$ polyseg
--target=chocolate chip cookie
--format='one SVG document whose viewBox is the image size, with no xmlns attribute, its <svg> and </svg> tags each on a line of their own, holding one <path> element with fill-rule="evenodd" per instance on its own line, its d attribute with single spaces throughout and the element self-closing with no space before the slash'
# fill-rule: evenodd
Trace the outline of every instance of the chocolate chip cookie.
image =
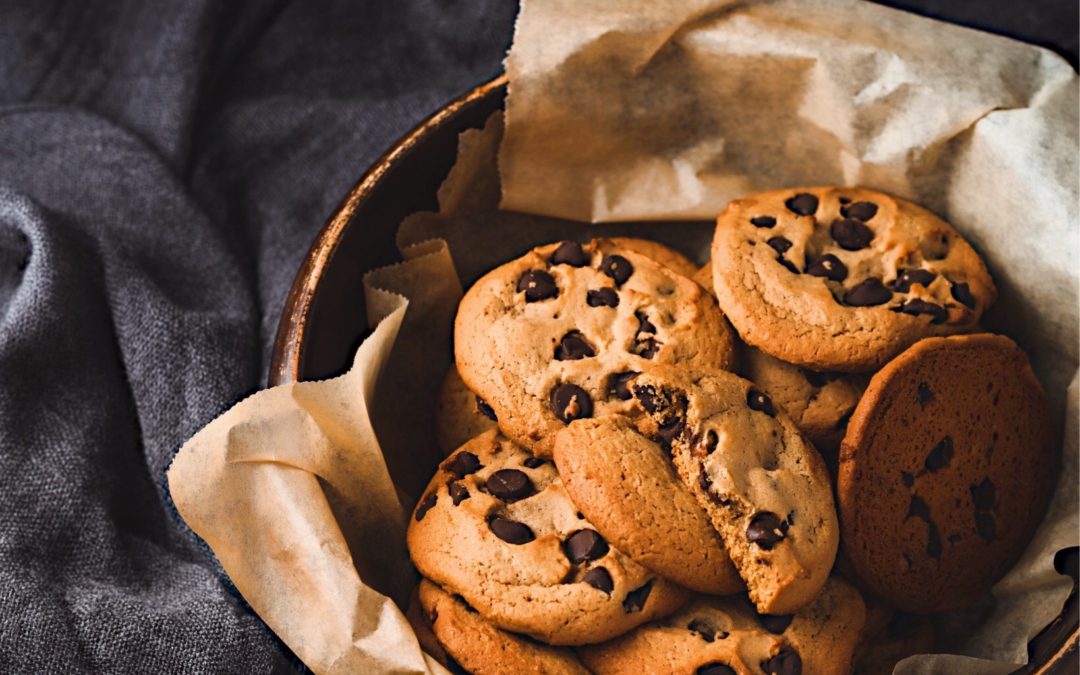
<svg viewBox="0 0 1080 675">
<path fill-rule="evenodd" d="M 436 440 L 445 455 L 450 454 L 468 440 L 486 431 L 497 428 L 497 421 L 494 411 L 483 400 L 468 389 L 458 373 L 456 366 L 451 366 L 444 379 L 438 396 L 435 417 Z"/>
<path fill-rule="evenodd" d="M 855 187 L 818 187 L 771 191 L 732 201 L 719 217 L 712 247 L 713 281 L 718 302 L 744 341 L 782 360 L 819 371 L 872 371 L 924 336 L 963 332 L 977 322 L 997 293 L 981 257 L 950 225 L 913 203 L 881 193 Z"/>
<path fill-rule="evenodd" d="M 428 629 L 437 640 L 439 650 L 452 657 L 451 665 L 474 675 L 502 675 L 506 673 L 541 673 L 551 675 L 588 675 L 588 671 L 570 649 L 544 645 L 515 634 L 501 630 L 485 620 L 461 599 L 452 596 L 428 580 L 422 580 L 418 588 L 418 599 L 424 618 L 420 630 Z"/>
<path fill-rule="evenodd" d="M 846 675 L 852 671 L 852 659 L 865 613 L 862 598 L 853 587 L 838 579 L 830 579 L 819 596 L 809 605 L 793 615 L 759 615 L 744 596 L 700 596 L 677 613 L 643 626 L 628 634 L 607 643 L 577 649 L 582 660 L 596 675 L 637 675 L 641 673 L 666 673 L 692 675 L 774 674 L 779 675 Z"/>
<path fill-rule="evenodd" d="M 629 405 L 625 379 L 655 364 L 692 364 L 696 368 L 732 368 L 735 359 L 733 337 L 714 299 L 697 284 L 642 255 L 616 247 L 603 239 L 586 245 L 564 242 L 536 248 L 522 257 L 493 270 L 476 282 L 463 297 L 455 322 L 455 353 L 459 371 L 467 386 L 491 405 L 503 433 L 543 457 L 550 457 L 555 434 L 572 420 L 626 411 Z"/>
<path fill-rule="evenodd" d="M 639 565 L 610 545 L 574 506 L 563 487 L 553 463 L 537 457 L 492 430 L 473 439 L 444 461 L 416 506 L 407 535 L 408 549 L 419 572 L 451 593 L 460 595 L 486 619 L 500 628 L 526 634 L 550 644 L 571 645 L 603 641 L 674 610 L 686 600 L 686 592 Z"/>
<path fill-rule="evenodd" d="M 854 414 L 842 443 L 837 487 L 845 552 L 857 576 L 869 589 L 901 609 L 912 612 L 929 612 L 962 607 L 987 591 L 1017 560 L 1041 519 L 1054 486 L 1058 454 L 1052 442 L 1045 396 L 1022 351 L 1009 339 L 1000 335 L 979 334 L 920 340 L 874 375 Z"/>
<path fill-rule="evenodd" d="M 628 418 L 614 415 L 575 421 L 556 436 L 554 458 L 564 485 L 572 500 L 608 541 L 637 562 L 684 587 L 706 593 L 729 594 L 742 590 L 743 584 L 708 516 L 676 473 L 665 451 L 656 443 L 642 435 Z"/>
<path fill-rule="evenodd" d="M 632 251 L 650 258 L 661 265 L 683 276 L 690 278 L 697 272 L 698 266 L 683 254 L 661 243 L 647 239 L 632 237 L 612 237 L 607 240 L 616 247 Z"/>
<path fill-rule="evenodd" d="M 839 532 L 830 481 L 823 460 L 786 415 L 777 409 L 769 397 L 748 381 L 728 372 L 659 366 L 636 377 L 628 384 L 635 407 L 632 411 L 638 430 L 670 451 L 676 469 L 718 531 L 758 610 L 764 613 L 791 613 L 812 601 L 824 584 L 836 556 Z"/>
</svg>

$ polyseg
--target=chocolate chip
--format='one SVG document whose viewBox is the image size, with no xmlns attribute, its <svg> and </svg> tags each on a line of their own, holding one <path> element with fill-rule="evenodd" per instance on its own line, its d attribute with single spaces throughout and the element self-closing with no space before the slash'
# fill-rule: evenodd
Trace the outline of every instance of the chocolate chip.
<svg viewBox="0 0 1080 675">
<path fill-rule="evenodd" d="M 898 274 L 896 278 L 891 285 L 894 291 L 906 293 L 910 291 L 911 287 L 916 284 L 927 287 L 933 282 L 937 275 L 933 272 L 923 269 L 903 269 Z"/>
<path fill-rule="evenodd" d="M 632 264 L 624 257 L 617 255 L 606 255 L 601 262 L 601 271 L 614 280 L 617 286 L 620 286 L 627 281 L 634 271 Z"/>
<path fill-rule="evenodd" d="M 609 572 L 604 567 L 597 567 L 588 571 L 583 578 L 583 582 L 607 594 L 611 593 L 613 589 L 613 581 Z"/>
<path fill-rule="evenodd" d="M 976 509 L 982 511 L 987 511 L 993 509 L 996 501 L 996 489 L 994 484 L 991 479 L 986 478 L 977 485 L 970 486 L 970 490 L 973 502 Z"/>
<path fill-rule="evenodd" d="M 609 395 L 623 401 L 632 399 L 633 395 L 629 388 L 629 382 L 640 373 L 633 371 L 627 371 L 611 375 L 608 381 L 608 389 Z"/>
<path fill-rule="evenodd" d="M 493 409 L 483 399 L 476 395 L 475 400 L 476 409 L 479 413 L 493 421 L 497 421 L 497 416 Z"/>
<path fill-rule="evenodd" d="M 770 550 L 784 538 L 786 529 L 785 525 L 776 514 L 769 512 L 759 512 L 753 516 L 746 532 L 747 539 L 766 551 Z"/>
<path fill-rule="evenodd" d="M 659 425 L 658 434 L 658 439 L 661 445 L 666 449 L 670 449 L 672 442 L 682 434 L 685 429 L 685 420 L 680 417 L 675 419 L 666 421 Z"/>
<path fill-rule="evenodd" d="M 934 400 L 934 393 L 926 383 L 920 382 L 917 386 L 917 397 L 921 407 L 925 407 L 925 405 Z"/>
<path fill-rule="evenodd" d="M 817 197 L 808 193 L 799 193 L 785 201 L 785 206 L 791 211 L 799 215 L 806 216 L 814 214 L 818 208 L 819 202 Z"/>
<path fill-rule="evenodd" d="M 692 619 L 687 626 L 688 630 L 699 635 L 705 642 L 712 643 L 716 638 L 717 630 L 704 619 Z"/>
<path fill-rule="evenodd" d="M 535 492 L 535 488 L 528 475 L 517 469 L 501 469 L 490 475 L 485 484 L 488 493 L 504 501 L 515 501 L 529 496 Z"/>
<path fill-rule="evenodd" d="M 544 465 L 549 461 L 541 458 L 534 457 L 530 457 L 523 460 L 523 465 L 528 468 L 533 469 L 537 468 Z"/>
<path fill-rule="evenodd" d="M 909 488 L 913 486 L 915 481 L 914 475 L 906 471 L 901 471 L 901 479 L 904 485 Z"/>
<path fill-rule="evenodd" d="M 781 615 L 758 614 L 758 619 L 762 626 L 769 632 L 775 634 L 782 634 L 789 627 L 793 620 L 793 614 Z"/>
<path fill-rule="evenodd" d="M 461 483 L 454 481 L 450 481 L 447 486 L 450 497 L 454 506 L 458 506 L 463 501 L 470 498 L 470 494 L 467 488 Z"/>
<path fill-rule="evenodd" d="M 648 413 L 654 414 L 668 407 L 652 385 L 645 385 L 643 386 L 636 386 L 632 389 L 634 395 Z"/>
<path fill-rule="evenodd" d="M 615 289 L 607 287 L 587 291 L 586 300 L 588 306 L 593 307 L 617 307 L 619 303 L 619 297 Z"/>
<path fill-rule="evenodd" d="M 592 400 L 588 393 L 579 386 L 569 383 L 563 383 L 552 389 L 550 396 L 550 403 L 557 418 L 565 423 L 578 419 L 591 417 L 593 413 L 593 405 Z"/>
<path fill-rule="evenodd" d="M 783 236 L 775 236 L 767 240 L 767 244 L 780 254 L 784 253 L 792 247 L 792 242 Z"/>
<path fill-rule="evenodd" d="M 532 270 L 524 273 L 519 280 L 517 287 L 518 292 L 524 292 L 526 302 L 534 302 L 556 297 L 558 296 L 558 288 L 553 277 L 546 272 L 538 270 Z"/>
<path fill-rule="evenodd" d="M 799 270 L 795 264 L 790 261 L 786 259 L 781 255 L 776 258 L 777 261 L 789 271 L 794 274 L 800 274 Z"/>
<path fill-rule="evenodd" d="M 917 299 L 911 299 L 894 308 L 893 311 L 915 316 L 926 314 L 932 316 L 931 323 L 936 324 L 940 324 L 946 321 L 948 317 L 948 311 L 943 307 L 933 303 L 915 298 Z"/>
<path fill-rule="evenodd" d="M 877 205 L 871 202 L 862 201 L 847 205 L 841 206 L 841 214 L 846 218 L 851 218 L 863 221 L 869 221 L 875 216 L 878 210 Z"/>
<path fill-rule="evenodd" d="M 993 514 L 986 512 L 976 512 L 975 516 L 976 526 L 976 532 L 985 542 L 991 542 L 996 539 L 995 520 Z"/>
<path fill-rule="evenodd" d="M 719 440 L 717 432 L 711 429 L 706 432 L 704 440 L 704 445 L 705 455 L 710 454 L 716 450 Z"/>
<path fill-rule="evenodd" d="M 590 260 L 589 256 L 577 242 L 569 241 L 564 241 L 559 246 L 551 257 L 549 261 L 553 265 L 565 264 L 575 267 L 583 267 L 589 264 Z"/>
<path fill-rule="evenodd" d="M 802 663 L 801 658 L 797 652 L 793 649 L 785 647 L 773 657 L 765 661 L 760 664 L 763 671 L 768 675 L 801 675 L 802 671 Z"/>
<path fill-rule="evenodd" d="M 968 283 L 957 282 L 952 284 L 951 289 L 951 293 L 952 297 L 970 309 L 974 309 L 976 305 L 976 301 L 974 297 L 971 293 Z"/>
<path fill-rule="evenodd" d="M 607 554 L 609 547 L 607 543 L 599 533 L 591 529 L 582 529 L 571 534 L 564 543 L 564 551 L 571 562 L 577 564 L 598 559 Z"/>
<path fill-rule="evenodd" d="M 643 610 L 654 582 L 650 581 L 639 588 L 628 593 L 622 604 L 625 612 L 629 613 L 633 613 Z"/>
<path fill-rule="evenodd" d="M 747 405 L 753 410 L 762 412 L 770 416 L 775 416 L 775 409 L 771 401 L 770 397 L 756 389 L 752 388 L 748 391 L 747 398 Z"/>
<path fill-rule="evenodd" d="M 423 497 L 415 511 L 415 519 L 418 523 L 425 517 L 427 512 L 437 503 L 437 493 L 432 492 Z"/>
<path fill-rule="evenodd" d="M 868 247 L 874 236 L 874 232 L 861 221 L 850 218 L 846 218 L 832 222 L 830 229 L 830 234 L 840 247 L 849 251 L 856 251 Z"/>
<path fill-rule="evenodd" d="M 489 528 L 498 538 L 510 544 L 519 545 L 533 541 L 535 538 L 533 531 L 526 525 L 522 523 L 501 517 L 495 516 L 488 521 Z"/>
<path fill-rule="evenodd" d="M 634 312 L 639 324 L 637 330 L 637 334 L 639 335 L 643 333 L 656 334 L 657 331 L 655 327 L 651 322 L 643 311 L 639 310 Z"/>
<path fill-rule="evenodd" d="M 935 523 L 931 520 L 927 520 L 928 532 L 927 550 L 927 555 L 940 561 L 942 552 L 942 546 L 938 529 Z"/>
<path fill-rule="evenodd" d="M 448 460 L 442 466 L 443 470 L 453 474 L 460 478 L 478 471 L 483 466 L 476 455 L 471 452 L 465 451 L 457 453 Z"/>
<path fill-rule="evenodd" d="M 757 216 L 751 218 L 750 221 L 753 226 L 760 228 L 773 228 L 776 224 L 776 218 L 771 216 Z"/>
<path fill-rule="evenodd" d="M 652 338 L 636 341 L 631 347 L 631 352 L 645 359 L 652 359 L 658 352 L 661 346 L 659 342 Z"/>
<path fill-rule="evenodd" d="M 554 355 L 555 359 L 560 361 L 569 360 L 579 360 L 585 358 L 590 358 L 595 356 L 595 351 L 585 338 L 583 334 L 575 330 L 567 333 L 556 347 Z"/>
<path fill-rule="evenodd" d="M 950 436 L 945 436 L 930 452 L 925 459 L 924 464 L 927 470 L 933 472 L 946 468 L 949 464 L 954 454 L 953 441 Z"/>
<path fill-rule="evenodd" d="M 834 254 L 826 254 L 807 266 L 805 272 L 810 275 L 818 277 L 823 277 L 836 282 L 842 281 L 847 278 L 848 271 L 845 265 Z"/>
<path fill-rule="evenodd" d="M 694 675 L 737 675 L 736 671 L 727 665 L 719 662 L 711 662 L 697 668 Z"/>
<path fill-rule="evenodd" d="M 909 503 L 909 510 L 905 518 L 905 520 L 912 517 L 918 518 L 928 522 L 930 518 L 930 514 L 929 505 L 917 495 L 913 495 Z"/>
<path fill-rule="evenodd" d="M 878 278 L 868 278 L 847 291 L 844 297 L 844 303 L 850 306 L 863 307 L 880 305 L 889 301 L 892 296 L 892 292 L 882 284 Z"/>
</svg>

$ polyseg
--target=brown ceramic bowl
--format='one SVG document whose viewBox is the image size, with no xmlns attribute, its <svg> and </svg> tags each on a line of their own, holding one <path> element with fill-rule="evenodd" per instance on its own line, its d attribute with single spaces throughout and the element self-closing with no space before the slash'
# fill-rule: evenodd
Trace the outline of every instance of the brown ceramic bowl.
<svg viewBox="0 0 1080 675">
<path fill-rule="evenodd" d="M 470 127 L 480 127 L 491 113 L 502 108 L 506 92 L 506 77 L 502 76 L 479 86 L 445 106 L 394 144 L 359 180 L 319 233 L 295 278 L 280 319 L 271 362 L 270 384 L 319 379 L 342 373 L 349 367 L 354 351 L 368 333 L 361 278 L 366 271 L 401 260 L 393 242 L 397 226 L 405 216 L 415 211 L 437 209 L 436 192 L 456 157 L 458 133 Z M 1078 557 L 1076 548 L 1060 552 L 1056 564 L 1060 572 L 1072 575 L 1075 587 L 1058 618 L 1029 643 L 1030 664 L 1016 673 L 1076 673 L 1078 669 L 1078 619 L 1076 593 Z"/>
</svg>

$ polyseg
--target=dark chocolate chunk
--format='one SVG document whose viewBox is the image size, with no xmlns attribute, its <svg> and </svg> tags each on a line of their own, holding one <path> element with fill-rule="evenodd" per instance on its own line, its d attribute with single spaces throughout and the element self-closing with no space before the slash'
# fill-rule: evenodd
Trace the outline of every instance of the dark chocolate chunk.
<svg viewBox="0 0 1080 675">
<path fill-rule="evenodd" d="M 727 665 L 720 662 L 711 662 L 698 667 L 695 672 L 695 675 L 737 675 L 736 671 Z"/>
<path fill-rule="evenodd" d="M 463 501 L 470 498 L 470 494 L 467 488 L 462 483 L 454 481 L 450 481 L 447 486 L 450 497 L 454 506 L 458 506 Z"/>
<path fill-rule="evenodd" d="M 861 307 L 881 305 L 889 301 L 892 296 L 892 292 L 882 284 L 879 279 L 871 277 L 851 288 L 844 296 L 844 303 L 850 306 Z"/>
<path fill-rule="evenodd" d="M 605 593 L 610 594 L 613 589 L 613 581 L 609 572 L 604 567 L 597 567 L 588 571 L 583 578 L 583 582 Z"/>
<path fill-rule="evenodd" d="M 781 255 L 776 258 L 777 261 L 789 271 L 794 274 L 800 274 L 800 272 L 796 265 L 790 261 L 786 259 Z"/>
<path fill-rule="evenodd" d="M 651 359 L 657 354 L 660 349 L 661 343 L 651 337 L 643 340 L 637 340 L 631 347 L 631 352 L 645 359 Z"/>
<path fill-rule="evenodd" d="M 488 521 L 489 529 L 500 539 L 510 544 L 519 545 L 533 541 L 535 538 L 533 531 L 526 525 L 522 523 L 501 517 L 495 516 Z"/>
<path fill-rule="evenodd" d="M 478 471 L 482 466 L 477 455 L 467 451 L 463 451 L 455 454 L 442 465 L 443 470 L 453 474 L 460 478 Z"/>
<path fill-rule="evenodd" d="M 934 393 L 926 383 L 920 382 L 917 386 L 917 397 L 921 407 L 923 407 L 934 400 Z"/>
<path fill-rule="evenodd" d="M 773 228 L 776 224 L 776 218 L 772 216 L 758 216 L 750 218 L 750 221 L 753 226 L 760 228 Z"/>
<path fill-rule="evenodd" d="M 991 542 L 996 539 L 995 520 L 993 515 L 988 512 L 975 512 L 976 532 L 985 542 Z"/>
<path fill-rule="evenodd" d="M 579 386 L 569 383 L 562 383 L 551 390 L 550 401 L 553 411 L 557 418 L 566 423 L 577 419 L 590 418 L 593 413 L 593 405 L 592 400 L 588 393 Z"/>
<path fill-rule="evenodd" d="M 659 425 L 658 433 L 660 444 L 665 448 L 670 449 L 672 442 L 682 434 L 685 429 L 685 420 L 681 418 L 676 418 L 664 422 Z"/>
<path fill-rule="evenodd" d="M 595 350 L 589 343 L 581 332 L 575 330 L 569 332 L 563 336 L 560 342 L 556 347 L 554 355 L 555 359 L 560 361 L 567 360 L 579 360 L 585 358 L 590 358 L 595 356 Z"/>
<path fill-rule="evenodd" d="M 793 614 L 779 615 L 758 614 L 758 619 L 762 626 L 769 632 L 775 634 L 782 634 L 789 627 L 793 620 Z"/>
<path fill-rule="evenodd" d="M 916 298 L 917 299 L 911 299 L 893 308 L 893 311 L 915 316 L 926 314 L 931 316 L 931 323 L 936 324 L 940 324 L 946 321 L 948 317 L 948 311 L 942 306 Z"/>
<path fill-rule="evenodd" d="M 890 284 L 894 291 L 906 293 L 909 292 L 912 286 L 917 284 L 927 288 L 937 276 L 935 273 L 924 269 L 904 269 L 899 272 L 896 279 Z"/>
<path fill-rule="evenodd" d="M 784 253 L 792 247 L 792 242 L 783 236 L 775 236 L 767 240 L 767 244 L 780 254 Z"/>
<path fill-rule="evenodd" d="M 607 287 L 587 291 L 586 301 L 588 306 L 593 307 L 617 307 L 619 303 L 619 297 L 615 289 Z"/>
<path fill-rule="evenodd" d="M 656 334 L 657 331 L 655 327 L 651 322 L 643 311 L 639 310 L 635 312 L 635 317 L 639 321 L 639 325 L 637 329 L 637 334 L 640 335 L 644 333 L 651 334 Z"/>
<path fill-rule="evenodd" d="M 970 490 L 973 502 L 976 509 L 982 511 L 987 511 L 993 509 L 996 501 L 996 489 L 994 484 L 990 478 L 986 478 L 977 485 L 971 485 Z"/>
<path fill-rule="evenodd" d="M 901 471 L 901 479 L 904 485 L 909 488 L 913 486 L 915 481 L 914 475 L 906 471 Z"/>
<path fill-rule="evenodd" d="M 418 523 L 425 517 L 427 512 L 437 503 L 437 495 L 434 491 L 424 496 L 417 507 L 415 513 L 415 519 Z"/>
<path fill-rule="evenodd" d="M 942 545 L 938 529 L 935 523 L 931 520 L 927 520 L 928 532 L 927 555 L 940 561 L 942 553 Z"/>
<path fill-rule="evenodd" d="M 846 218 L 851 218 L 866 222 L 872 219 L 876 214 L 878 210 L 877 205 L 872 202 L 863 201 L 841 206 L 840 213 Z"/>
<path fill-rule="evenodd" d="M 535 488 L 528 475 L 517 469 L 501 469 L 491 474 L 488 478 L 485 485 L 488 493 L 504 501 L 515 501 L 530 496 L 535 492 Z"/>
<path fill-rule="evenodd" d="M 764 393 L 756 389 L 752 388 L 748 391 L 747 398 L 747 405 L 753 410 L 762 412 L 770 416 L 775 416 L 776 411 L 771 401 L 771 398 Z"/>
<path fill-rule="evenodd" d="M 493 421 L 497 421 L 497 417 L 495 412 L 483 399 L 476 395 L 476 408 L 479 413 Z"/>
<path fill-rule="evenodd" d="M 716 450 L 719 440 L 717 432 L 711 429 L 706 432 L 704 439 L 704 446 L 705 454 L 710 454 Z"/>
<path fill-rule="evenodd" d="M 625 612 L 630 613 L 634 613 L 640 611 L 644 608 L 653 585 L 653 581 L 649 581 L 639 588 L 628 593 L 622 603 Z"/>
<path fill-rule="evenodd" d="M 533 469 L 537 468 L 544 465 L 548 463 L 548 460 L 536 457 L 529 457 L 523 461 L 523 465 L 528 468 Z"/>
<path fill-rule="evenodd" d="M 776 514 L 769 512 L 759 512 L 753 516 L 746 532 L 747 540 L 765 550 L 770 550 L 785 537 L 786 525 Z"/>
<path fill-rule="evenodd" d="M 549 260 L 550 263 L 555 265 L 564 264 L 574 267 L 583 267 L 589 264 L 590 258 L 579 243 L 571 241 L 564 241 L 559 246 Z"/>
<path fill-rule="evenodd" d="M 620 400 L 630 400 L 633 396 L 628 385 L 631 380 L 640 373 L 633 371 L 628 371 L 611 375 L 608 381 L 608 393 Z"/>
<path fill-rule="evenodd" d="M 952 297 L 970 309 L 974 309 L 976 305 L 976 301 L 970 290 L 969 284 L 960 282 L 952 283 L 951 290 Z"/>
<path fill-rule="evenodd" d="M 634 271 L 631 263 L 624 257 L 617 255 L 606 255 L 601 262 L 601 271 L 614 280 L 617 286 L 620 286 L 627 281 Z"/>
<path fill-rule="evenodd" d="M 645 386 L 637 386 L 633 388 L 634 395 L 648 413 L 654 414 L 668 407 L 661 397 L 652 386 L 647 385 Z"/>
<path fill-rule="evenodd" d="M 805 272 L 810 275 L 818 277 L 823 277 L 833 281 L 840 282 L 847 278 L 848 271 L 845 265 L 834 254 L 826 254 L 807 266 Z"/>
<path fill-rule="evenodd" d="M 795 650 L 789 647 L 785 647 L 773 657 L 765 661 L 760 664 L 763 671 L 768 675 L 801 675 L 802 671 L 802 663 L 801 658 Z"/>
<path fill-rule="evenodd" d="M 707 620 L 695 618 L 689 622 L 687 626 L 688 630 L 698 635 L 706 642 L 712 643 L 716 638 L 717 631 Z"/>
<path fill-rule="evenodd" d="M 564 551 L 570 561 L 576 564 L 599 559 L 606 555 L 609 549 L 608 544 L 599 533 L 591 529 L 582 529 L 571 534 L 564 543 Z"/>
<path fill-rule="evenodd" d="M 527 302 L 533 302 L 558 297 L 558 288 L 553 277 L 549 273 L 539 270 L 532 270 L 524 273 L 519 280 L 517 287 L 518 293 L 523 291 Z"/>
<path fill-rule="evenodd" d="M 833 222 L 830 228 L 830 234 L 833 239 L 842 248 L 849 251 L 856 251 L 868 247 L 874 236 L 874 232 L 861 221 L 850 218 L 847 218 Z"/>
<path fill-rule="evenodd" d="M 929 522 L 930 514 L 929 505 L 917 495 L 913 495 L 909 503 L 909 510 L 904 520 L 913 517 Z"/>
<path fill-rule="evenodd" d="M 930 452 L 925 459 L 924 464 L 927 470 L 933 472 L 946 468 L 949 464 L 954 454 L 953 442 L 950 436 L 945 436 Z"/>
<path fill-rule="evenodd" d="M 703 463 L 700 468 L 698 479 L 699 485 L 702 490 L 711 496 L 710 492 L 712 483 L 711 479 L 704 467 Z"/>
<path fill-rule="evenodd" d="M 819 202 L 817 197 L 808 193 L 799 193 L 785 201 L 785 205 L 789 210 L 798 215 L 806 216 L 814 214 L 818 208 Z"/>
</svg>

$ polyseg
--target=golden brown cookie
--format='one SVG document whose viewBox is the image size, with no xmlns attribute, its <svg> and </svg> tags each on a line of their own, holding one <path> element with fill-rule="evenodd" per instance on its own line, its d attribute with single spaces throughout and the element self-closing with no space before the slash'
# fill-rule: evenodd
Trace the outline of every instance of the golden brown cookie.
<svg viewBox="0 0 1080 675">
<path fill-rule="evenodd" d="M 650 258 L 667 268 L 681 275 L 689 278 L 698 271 L 698 266 L 683 254 L 661 243 L 647 239 L 632 237 L 612 237 L 608 239 L 614 246 L 635 252 Z"/>
<path fill-rule="evenodd" d="M 873 371 L 922 337 L 962 332 L 975 323 L 997 295 L 982 259 L 952 227 L 928 211 L 908 201 L 866 189 L 851 187 L 815 187 L 765 192 L 732 201 L 718 218 L 712 249 L 713 284 L 720 305 L 744 341 L 784 361 L 820 371 Z"/>
<path fill-rule="evenodd" d="M 687 592 L 631 560 L 607 542 L 572 504 L 551 461 L 540 459 L 492 430 L 468 442 L 443 462 L 415 508 L 407 534 L 408 550 L 419 572 L 451 593 L 461 596 L 487 620 L 502 629 L 523 633 L 550 644 L 571 645 L 603 641 L 676 609 L 687 599 Z"/>
<path fill-rule="evenodd" d="M 868 589 L 899 608 L 911 612 L 931 612 L 961 607 L 987 591 L 1017 560 L 1042 517 L 1054 485 L 1058 454 L 1053 445 L 1044 393 L 1021 350 L 1005 336 L 980 334 L 920 340 L 874 375 L 851 420 L 842 443 L 837 487 L 845 552 L 857 576 Z"/>
<path fill-rule="evenodd" d="M 740 591 L 744 586 L 708 516 L 679 477 L 665 452 L 655 443 L 644 437 L 627 417 L 613 415 L 595 419 L 577 420 L 561 431 L 556 438 L 554 458 L 564 485 L 574 503 L 606 539 L 637 562 L 684 587 L 705 593 L 728 594 Z"/>
<path fill-rule="evenodd" d="M 436 439 L 444 455 L 448 455 L 470 439 L 486 431 L 497 428 L 497 422 L 494 411 L 483 400 L 468 389 L 458 373 L 456 366 L 451 366 L 443 381 L 437 401 L 435 420 Z"/>
</svg>

